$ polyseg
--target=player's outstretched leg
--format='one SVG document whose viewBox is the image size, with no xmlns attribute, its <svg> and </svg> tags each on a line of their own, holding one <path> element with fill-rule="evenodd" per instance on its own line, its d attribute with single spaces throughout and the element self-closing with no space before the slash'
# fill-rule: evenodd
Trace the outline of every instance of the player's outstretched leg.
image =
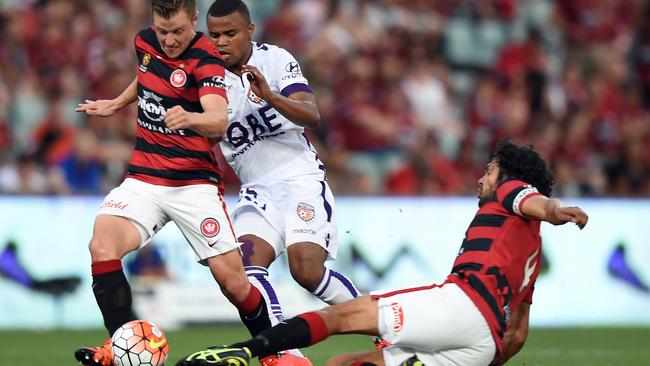
<svg viewBox="0 0 650 366">
<path fill-rule="evenodd" d="M 249 364 L 248 359 L 276 353 L 286 349 L 306 347 L 327 338 L 327 329 L 324 319 L 316 313 L 305 313 L 277 325 L 242 343 L 237 343 L 227 347 L 217 347 L 193 353 L 178 362 L 176 366 L 213 366 L 218 365 L 245 366 Z M 243 357 L 247 354 L 249 358 Z"/>
<path fill-rule="evenodd" d="M 361 295 L 349 278 L 338 272 L 325 267 L 324 268 L 322 278 L 315 290 L 312 291 L 315 295 L 328 304 L 333 305 L 348 301 Z M 392 345 L 380 336 L 378 336 L 371 338 L 376 350 L 381 350 Z"/>
<path fill-rule="evenodd" d="M 360 293 L 352 283 L 351 280 L 344 275 L 334 270 L 324 267 L 323 266 L 321 278 L 318 284 L 310 290 L 312 293 L 323 301 L 330 305 L 334 305 L 348 301 L 359 296 Z"/>
</svg>

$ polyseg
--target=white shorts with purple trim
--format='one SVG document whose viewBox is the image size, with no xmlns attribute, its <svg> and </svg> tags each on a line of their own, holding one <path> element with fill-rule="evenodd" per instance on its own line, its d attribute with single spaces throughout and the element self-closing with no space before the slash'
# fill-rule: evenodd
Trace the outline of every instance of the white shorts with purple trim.
<svg viewBox="0 0 650 366">
<path fill-rule="evenodd" d="M 329 259 L 335 259 L 337 251 L 337 239 L 334 198 L 326 181 L 305 179 L 299 180 L 283 181 L 265 184 L 246 184 L 241 187 L 238 204 L 232 214 L 235 231 L 239 237 L 248 234 L 254 235 L 268 242 L 274 249 L 277 257 L 290 245 L 302 242 L 308 242 L 320 245 L 328 252 Z"/>
</svg>

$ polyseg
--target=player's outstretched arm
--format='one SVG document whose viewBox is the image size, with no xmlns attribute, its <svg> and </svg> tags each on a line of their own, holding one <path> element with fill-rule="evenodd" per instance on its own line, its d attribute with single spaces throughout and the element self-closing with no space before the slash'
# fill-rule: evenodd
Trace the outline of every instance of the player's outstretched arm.
<svg viewBox="0 0 650 366">
<path fill-rule="evenodd" d="M 529 325 L 529 318 L 530 304 L 524 301 L 518 305 L 509 320 L 508 329 L 504 335 L 503 348 L 503 364 L 522 349 L 527 338 Z"/>
<path fill-rule="evenodd" d="M 296 125 L 309 128 L 317 128 L 320 122 L 320 116 L 315 99 L 312 93 L 301 91 L 293 93 L 287 97 L 279 93 L 276 93 L 271 90 L 264 76 L 256 67 L 249 65 L 244 65 L 241 69 L 243 76 L 248 78 L 251 89 L 255 94 L 271 105 L 281 114 Z"/>
<path fill-rule="evenodd" d="M 561 225 L 570 222 L 575 223 L 580 229 L 584 228 L 588 221 L 588 216 L 580 207 L 566 207 L 558 199 L 550 199 L 544 196 L 534 196 L 522 203 L 521 212 L 527 217 L 545 221 L 555 225 Z"/>
<path fill-rule="evenodd" d="M 137 79 L 136 77 L 117 98 L 110 100 L 94 100 L 96 101 L 87 100 L 79 104 L 75 111 L 78 112 L 84 112 L 88 115 L 106 117 L 114 114 L 129 104 L 137 100 Z"/>
<path fill-rule="evenodd" d="M 217 138 L 222 138 L 226 132 L 227 126 L 227 102 L 225 98 L 216 94 L 208 94 L 200 97 L 200 102 L 204 111 L 200 113 L 190 112 L 186 111 L 181 107 L 177 105 L 169 109 L 165 115 L 164 119 L 167 127 L 174 131 L 185 129 L 190 129 L 206 137 Z"/>
</svg>

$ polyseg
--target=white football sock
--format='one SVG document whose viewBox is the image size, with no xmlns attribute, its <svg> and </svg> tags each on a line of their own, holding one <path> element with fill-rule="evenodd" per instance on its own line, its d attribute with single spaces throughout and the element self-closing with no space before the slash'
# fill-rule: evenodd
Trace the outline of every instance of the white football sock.
<svg viewBox="0 0 650 366">
<path fill-rule="evenodd" d="M 245 266 L 244 268 L 250 283 L 258 289 L 264 298 L 267 306 L 269 316 L 272 326 L 273 326 L 285 320 L 285 317 L 277 295 L 268 278 L 268 271 L 266 268 L 259 266 Z M 299 357 L 305 357 L 298 349 L 286 350 L 292 354 Z"/>
<path fill-rule="evenodd" d="M 359 292 L 347 277 L 336 271 L 325 268 L 321 282 L 312 293 L 330 305 L 338 304 L 350 300 L 359 296 Z"/>
</svg>

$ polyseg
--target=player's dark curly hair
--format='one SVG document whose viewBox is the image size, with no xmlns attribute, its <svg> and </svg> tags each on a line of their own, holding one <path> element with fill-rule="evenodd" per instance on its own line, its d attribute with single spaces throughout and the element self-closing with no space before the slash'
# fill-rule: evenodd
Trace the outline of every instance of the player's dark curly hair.
<svg viewBox="0 0 650 366">
<path fill-rule="evenodd" d="M 508 139 L 504 139 L 499 142 L 495 150 L 491 155 L 491 159 L 497 161 L 500 169 L 499 180 L 506 179 L 518 179 L 534 186 L 539 192 L 550 198 L 554 181 L 554 175 L 547 167 L 546 162 L 533 150 L 532 146 L 519 146 L 515 144 Z"/>
<path fill-rule="evenodd" d="M 208 10 L 208 15 L 214 17 L 221 17 L 229 15 L 237 11 L 249 24 L 251 22 L 249 10 L 247 6 L 243 1 L 239 0 L 215 0 Z"/>
<path fill-rule="evenodd" d="M 196 0 L 151 0 L 152 11 L 160 16 L 165 19 L 169 19 L 177 14 L 182 10 L 186 10 L 187 14 L 193 17 L 196 11 Z"/>
</svg>

